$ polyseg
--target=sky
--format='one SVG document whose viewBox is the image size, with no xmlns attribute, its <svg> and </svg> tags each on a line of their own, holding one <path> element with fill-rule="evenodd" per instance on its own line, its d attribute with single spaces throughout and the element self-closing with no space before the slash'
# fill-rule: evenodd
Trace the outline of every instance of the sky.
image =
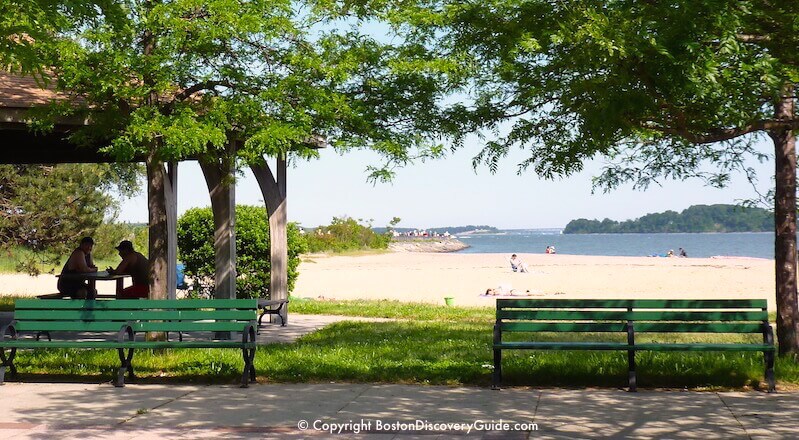
<svg viewBox="0 0 799 440">
<path fill-rule="evenodd" d="M 727 189 L 708 188 L 699 180 L 663 182 L 662 188 L 653 186 L 645 191 L 622 187 L 608 194 L 591 193 L 591 178 L 601 171 L 602 161 L 589 162 L 583 172 L 560 180 L 550 181 L 539 179 L 531 170 L 520 176 L 516 174 L 516 164 L 524 158 L 523 152 L 513 153 L 501 163 L 499 171 L 492 175 L 486 167 L 472 169 L 471 158 L 479 151 L 479 145 L 473 143 L 445 158 L 416 164 L 399 170 L 391 183 L 367 183 L 367 166 L 380 164 L 379 158 L 371 152 L 351 152 L 341 156 L 331 149 L 323 149 L 319 159 L 297 163 L 288 170 L 288 219 L 308 228 L 329 224 L 333 217 L 349 217 L 371 221 L 374 227 L 386 226 L 393 217 L 401 217 L 400 227 L 424 228 L 469 225 L 488 225 L 503 229 L 562 228 L 571 220 L 579 218 L 625 220 L 667 210 L 679 211 L 697 204 L 736 203 L 756 196 L 752 186 L 741 176 L 735 176 Z M 210 206 L 210 200 L 202 173 L 196 162 L 182 162 L 178 169 L 178 215 L 190 208 Z M 263 204 L 257 181 L 248 170 L 236 181 L 236 204 Z M 147 223 L 146 194 L 144 190 L 139 196 L 122 202 L 119 221 Z M 773 172 L 773 163 L 752 164 L 758 172 L 761 190 L 766 192 Z M 767 152 L 771 146 L 764 142 L 760 149 Z"/>
</svg>

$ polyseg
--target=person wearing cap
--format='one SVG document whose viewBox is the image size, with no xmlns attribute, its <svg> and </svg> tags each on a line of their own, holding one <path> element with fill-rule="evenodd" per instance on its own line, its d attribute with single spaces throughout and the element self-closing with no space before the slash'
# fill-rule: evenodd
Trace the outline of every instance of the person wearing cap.
<svg viewBox="0 0 799 440">
<path fill-rule="evenodd" d="M 149 261 L 144 255 L 134 250 L 132 242 L 124 239 L 116 248 L 123 261 L 114 269 L 109 267 L 107 270 L 109 274 L 127 274 L 132 276 L 133 285 L 124 289 L 116 294 L 118 298 L 125 299 L 148 298 L 149 294 Z"/>
<path fill-rule="evenodd" d="M 86 298 L 89 287 L 87 281 L 62 276 L 72 274 L 81 273 L 96 272 L 98 268 L 94 265 L 91 253 L 94 245 L 94 240 L 90 237 L 84 237 L 80 242 L 79 247 L 73 251 L 62 269 L 57 285 L 57 289 L 62 295 L 80 299 Z"/>
</svg>

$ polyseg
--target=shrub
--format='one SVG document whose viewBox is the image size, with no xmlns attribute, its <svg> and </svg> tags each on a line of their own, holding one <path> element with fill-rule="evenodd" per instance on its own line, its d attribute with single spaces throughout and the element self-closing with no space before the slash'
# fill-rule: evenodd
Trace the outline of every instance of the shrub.
<svg viewBox="0 0 799 440">
<path fill-rule="evenodd" d="M 348 217 L 340 218 L 334 217 L 329 226 L 320 226 L 307 236 L 308 248 L 310 252 L 318 252 L 329 251 L 338 252 L 363 249 L 386 249 L 391 239 L 388 234 L 378 234 L 372 229 L 370 224 L 362 224 L 354 219 Z"/>
<path fill-rule="evenodd" d="M 236 206 L 236 225 L 235 229 L 237 254 L 236 263 L 237 277 L 236 282 L 238 298 L 254 298 L 263 297 L 269 286 L 271 269 L 269 227 L 265 207 L 247 206 Z M 178 221 L 178 245 L 179 259 L 185 264 L 185 274 L 195 280 L 195 293 L 208 294 L 214 290 L 214 278 L 215 266 L 213 240 L 214 226 L 211 208 L 192 208 L 183 214 Z M 288 290 L 292 291 L 298 275 L 299 255 L 307 250 L 305 241 L 296 224 L 290 223 L 287 228 L 288 242 Z"/>
</svg>

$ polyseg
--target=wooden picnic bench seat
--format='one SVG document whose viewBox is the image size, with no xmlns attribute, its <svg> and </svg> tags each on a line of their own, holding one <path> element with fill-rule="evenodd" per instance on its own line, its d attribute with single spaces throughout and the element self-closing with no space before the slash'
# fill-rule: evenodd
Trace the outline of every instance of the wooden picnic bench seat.
<svg viewBox="0 0 799 440">
<path fill-rule="evenodd" d="M 285 326 L 287 322 L 287 305 L 289 301 L 288 299 L 272 299 L 258 298 L 258 307 L 261 313 L 258 319 L 258 326 L 262 327 L 262 320 L 265 315 L 277 315 L 281 320 L 281 326 Z M 278 307 L 273 308 L 274 306 Z"/>
<path fill-rule="evenodd" d="M 132 379 L 134 375 L 132 360 L 135 349 L 186 348 L 234 348 L 242 350 L 244 365 L 241 383 L 245 388 L 256 379 L 253 362 L 256 348 L 255 333 L 255 323 L 257 308 L 256 300 L 243 299 L 225 300 L 208 299 L 172 300 L 107 300 L 101 301 L 20 299 L 15 301 L 14 321 L 0 329 L 3 338 L 0 342 L 0 385 L 7 369 L 15 376 L 16 370 L 13 362 L 18 349 L 64 348 L 117 349 L 120 360 L 120 367 L 114 385 L 124 387 L 125 373 Z M 183 339 L 182 332 L 242 332 L 241 340 L 222 340 L 211 337 Z M 181 332 L 181 340 L 148 341 L 144 339 L 146 332 Z M 47 334 L 47 340 L 40 338 L 40 334 Z"/>
<path fill-rule="evenodd" d="M 57 291 L 56 293 L 37 295 L 36 298 L 41 299 L 72 299 L 71 297 L 64 295 Z M 115 299 L 117 295 L 113 294 L 98 294 L 94 297 L 97 299 Z"/>
<path fill-rule="evenodd" d="M 637 385 L 635 353 L 641 351 L 751 351 L 764 353 L 765 373 L 769 393 L 775 390 L 774 367 L 775 348 L 772 328 L 768 321 L 767 300 L 580 300 L 558 299 L 497 299 L 493 349 L 494 357 L 493 386 L 498 389 L 502 378 L 502 350 L 528 349 L 535 350 L 603 350 L 626 351 L 628 355 L 628 383 L 630 391 L 635 391 Z M 712 342 L 704 343 L 636 342 L 636 336 L 648 333 L 743 334 L 762 335 L 762 341 L 727 343 Z M 505 341 L 502 336 L 515 333 L 530 334 L 549 333 L 547 340 L 531 340 L 526 336 L 524 341 Z M 618 332 L 623 335 L 620 342 L 608 342 L 598 335 Z M 581 341 L 573 341 L 574 337 L 563 337 L 567 333 L 583 335 Z"/>
</svg>

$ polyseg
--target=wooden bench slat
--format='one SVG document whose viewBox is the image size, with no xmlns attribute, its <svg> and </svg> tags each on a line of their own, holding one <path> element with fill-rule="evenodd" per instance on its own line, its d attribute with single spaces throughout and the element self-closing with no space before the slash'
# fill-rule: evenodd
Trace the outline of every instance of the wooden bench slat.
<svg viewBox="0 0 799 440">
<path fill-rule="evenodd" d="M 551 350 L 627 350 L 628 346 L 626 343 L 600 342 L 537 342 L 523 342 L 503 342 L 495 345 L 495 347 L 506 349 L 528 349 Z"/>
<path fill-rule="evenodd" d="M 558 322 L 502 322 L 501 329 L 507 332 L 622 332 L 626 331 L 626 323 L 580 323 Z"/>
<path fill-rule="evenodd" d="M 715 312 L 701 311 L 697 312 L 687 311 L 672 312 L 668 311 L 594 311 L 572 310 L 501 310 L 497 312 L 497 319 L 535 320 L 558 320 L 625 321 L 629 320 L 640 321 L 762 321 L 768 318 L 767 312 L 761 311 L 746 312 L 742 311 L 719 311 Z"/>
<path fill-rule="evenodd" d="M 763 332 L 763 321 L 756 323 L 741 323 L 723 322 L 707 323 L 687 322 L 672 323 L 650 322 L 634 322 L 634 328 L 636 333 L 733 333 L 744 333 L 757 334 Z"/>
<path fill-rule="evenodd" d="M 594 300 L 588 299 L 497 299 L 497 309 L 514 308 L 528 308 L 532 307 L 541 308 L 617 308 L 622 309 L 630 307 L 637 308 L 657 308 L 676 309 L 683 308 L 687 309 L 706 308 L 756 308 L 763 309 L 767 307 L 767 301 L 760 299 L 710 300 L 642 300 L 620 299 Z"/>
<path fill-rule="evenodd" d="M 19 299 L 15 301 L 15 310 L 31 309 L 62 310 L 72 309 L 117 310 L 162 309 L 200 309 L 204 308 L 225 309 L 248 309 L 256 307 L 257 299 L 203 300 L 148 300 L 144 299 L 128 300 L 102 301 L 80 300 L 50 300 L 28 299 Z"/>
<path fill-rule="evenodd" d="M 126 322 L 112 321 L 78 322 L 50 321 L 21 321 L 15 326 L 19 332 L 41 332 L 45 331 L 52 332 L 56 331 L 69 332 L 118 332 Z M 181 322 L 130 322 L 131 327 L 138 332 L 144 331 L 148 332 L 155 331 L 181 332 L 204 331 L 226 331 L 241 332 L 245 327 L 247 323 L 235 321 L 216 321 L 212 322 L 192 321 L 183 321 Z"/>
<path fill-rule="evenodd" d="M 48 311 L 36 310 L 21 310 L 15 311 L 15 319 L 20 320 L 29 319 L 63 321 L 72 320 L 92 320 L 115 321 L 147 320 L 256 320 L 256 314 L 254 310 L 133 310 L 105 310 L 91 309 L 89 310 L 52 310 Z"/>
<path fill-rule="evenodd" d="M 722 343 L 717 344 L 709 343 L 635 343 L 634 351 L 760 351 L 772 351 L 776 348 L 772 345 L 762 344 L 744 344 Z"/>
</svg>

